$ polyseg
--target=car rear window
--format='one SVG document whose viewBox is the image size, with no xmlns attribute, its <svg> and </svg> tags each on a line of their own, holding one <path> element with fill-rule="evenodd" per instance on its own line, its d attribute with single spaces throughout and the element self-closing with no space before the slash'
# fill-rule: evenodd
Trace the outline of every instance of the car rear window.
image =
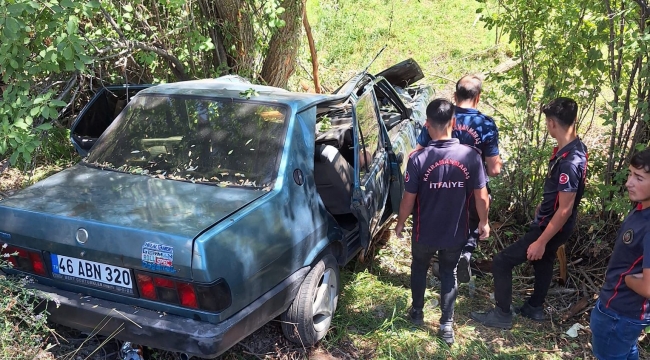
<svg viewBox="0 0 650 360">
<path fill-rule="evenodd" d="M 224 99 L 215 99 L 143 95 L 135 98 L 119 118 L 106 130 L 85 161 L 89 165 L 122 172 L 152 176 L 167 179 L 215 184 L 221 186 L 245 186 L 269 190 L 276 178 L 286 130 L 286 107 L 264 104 L 259 102 Z"/>
</svg>

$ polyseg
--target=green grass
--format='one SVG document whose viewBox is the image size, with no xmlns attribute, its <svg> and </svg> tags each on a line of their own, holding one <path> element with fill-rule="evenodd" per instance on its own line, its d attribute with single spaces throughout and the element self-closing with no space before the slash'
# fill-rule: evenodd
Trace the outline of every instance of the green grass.
<svg viewBox="0 0 650 360">
<path fill-rule="evenodd" d="M 454 81 L 464 74 L 482 72 L 491 69 L 503 59 L 502 47 L 495 46 L 495 31 L 486 29 L 478 19 L 476 11 L 480 4 L 473 0 L 450 1 L 412 0 L 399 1 L 377 0 L 353 0 L 347 1 L 325 0 L 311 0 L 307 2 L 309 18 L 317 47 L 322 82 L 332 89 L 358 71 L 363 70 L 385 44 L 387 48 L 369 69 L 374 73 L 412 56 L 421 66 L 426 78 L 426 83 L 445 86 L 450 82 L 446 78 Z M 308 49 L 305 41 L 302 47 L 301 65 L 311 72 Z M 308 79 L 309 75 L 301 69 L 293 79 Z"/>
<path fill-rule="evenodd" d="M 577 339 L 568 338 L 564 333 L 575 321 L 587 325 L 586 318 L 572 319 L 565 324 L 552 323 L 538 324 L 525 319 L 515 318 L 513 330 L 503 331 L 486 328 L 472 321 L 469 317 L 470 311 L 489 308 L 491 303 L 487 294 L 491 289 L 492 281 L 490 275 L 479 279 L 476 285 L 479 291 L 471 298 L 466 284 L 461 285 L 456 305 L 455 326 L 456 344 L 449 347 L 436 338 L 440 309 L 437 305 L 439 298 L 439 283 L 431 275 L 425 298 L 425 326 L 419 327 L 413 326 L 406 317 L 410 302 L 409 276 L 410 272 L 410 248 L 408 241 L 398 239 L 387 232 L 374 257 L 365 264 L 354 262 L 342 271 L 343 288 L 339 300 L 339 306 L 331 329 L 323 345 L 330 350 L 352 343 L 362 359 L 556 359 L 581 358 L 588 341 L 588 334 L 583 330 Z"/>
</svg>

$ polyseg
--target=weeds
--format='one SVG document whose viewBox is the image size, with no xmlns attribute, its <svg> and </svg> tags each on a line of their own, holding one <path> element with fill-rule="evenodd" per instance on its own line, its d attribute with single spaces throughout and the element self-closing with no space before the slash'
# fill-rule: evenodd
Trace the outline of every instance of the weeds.
<svg viewBox="0 0 650 360">
<path fill-rule="evenodd" d="M 0 356 L 4 359 L 30 359 L 48 359 L 53 358 L 48 352 L 51 346 L 44 346 L 47 340 L 55 335 L 47 323 L 47 313 L 37 310 L 39 303 L 35 290 L 28 289 L 29 278 L 19 278 L 0 275 Z M 7 263 L 1 260 L 0 265 L 6 267 Z"/>
</svg>

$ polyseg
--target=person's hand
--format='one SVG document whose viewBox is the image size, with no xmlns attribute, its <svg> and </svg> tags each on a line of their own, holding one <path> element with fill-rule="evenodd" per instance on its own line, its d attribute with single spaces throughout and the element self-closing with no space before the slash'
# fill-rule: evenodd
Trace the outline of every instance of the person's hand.
<svg viewBox="0 0 650 360">
<path fill-rule="evenodd" d="M 527 259 L 531 261 L 539 260 L 543 257 L 545 250 L 545 244 L 542 243 L 538 241 L 535 241 L 528 247 L 527 252 Z"/>
<path fill-rule="evenodd" d="M 395 228 L 395 233 L 397 237 L 397 238 L 402 239 L 403 237 L 402 233 L 404 228 L 404 224 L 402 223 L 403 224 L 398 223 Z"/>
<path fill-rule="evenodd" d="M 490 229 L 489 222 L 485 221 L 487 222 L 479 222 L 478 226 L 479 240 L 485 240 L 488 238 L 490 233 Z"/>
</svg>

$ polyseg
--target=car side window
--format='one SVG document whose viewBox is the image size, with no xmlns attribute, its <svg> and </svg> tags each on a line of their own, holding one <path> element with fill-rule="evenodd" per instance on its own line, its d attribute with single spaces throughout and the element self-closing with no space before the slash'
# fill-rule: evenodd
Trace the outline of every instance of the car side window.
<svg viewBox="0 0 650 360">
<path fill-rule="evenodd" d="M 379 121 L 376 110 L 377 106 L 375 97 L 373 91 L 367 91 L 357 100 L 356 114 L 359 131 L 358 135 L 359 151 L 359 163 L 357 167 L 361 180 L 370 170 L 370 166 L 378 151 L 383 150 L 383 143 L 379 126 Z"/>
</svg>

